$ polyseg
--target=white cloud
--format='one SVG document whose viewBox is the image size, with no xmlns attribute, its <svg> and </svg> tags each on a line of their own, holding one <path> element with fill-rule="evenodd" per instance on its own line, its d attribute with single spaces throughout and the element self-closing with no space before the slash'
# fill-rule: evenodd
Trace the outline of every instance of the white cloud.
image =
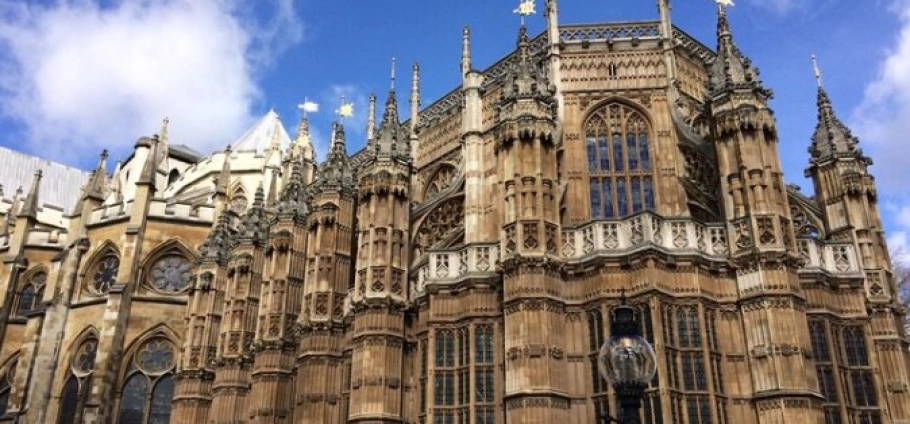
<svg viewBox="0 0 910 424">
<path fill-rule="evenodd" d="M 126 153 L 137 137 L 157 131 L 163 118 L 169 116 L 171 141 L 188 144 L 205 152 L 224 145 L 238 136 L 260 111 L 253 110 L 261 93 L 254 76 L 290 45 L 301 40 L 302 28 L 295 16 L 292 0 L 274 0 L 261 10 L 243 9 L 240 0 L 122 0 L 111 3 L 98 0 L 62 0 L 47 7 L 22 0 L 0 3 L 0 113 L 24 126 L 23 140 L 0 140 L 16 147 L 72 163 L 95 154 L 103 147 L 113 147 L 117 153 Z"/>
<path fill-rule="evenodd" d="M 910 173 L 906 173 L 907 134 L 910 134 L 910 75 L 907 71 L 910 67 L 910 1 L 900 0 L 893 3 L 894 12 L 900 18 L 901 26 L 891 47 L 886 50 L 883 60 L 879 64 L 877 77 L 866 87 L 863 100 L 853 113 L 852 125 L 861 139 L 862 145 L 876 161 L 872 171 L 876 176 L 879 190 L 883 195 L 885 219 L 889 226 L 889 247 L 907 250 L 910 246 L 910 190 Z"/>
</svg>

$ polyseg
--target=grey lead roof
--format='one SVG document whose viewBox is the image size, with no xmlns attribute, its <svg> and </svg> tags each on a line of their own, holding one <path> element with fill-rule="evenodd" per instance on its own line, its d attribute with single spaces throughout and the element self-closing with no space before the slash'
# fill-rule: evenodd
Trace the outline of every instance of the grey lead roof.
<svg viewBox="0 0 910 424">
<path fill-rule="evenodd" d="M 0 146 L 0 182 L 3 188 L 3 198 L 12 199 L 17 188 L 21 187 L 25 197 L 37 170 L 42 170 L 43 174 L 39 190 L 39 206 L 45 205 L 54 206 L 70 212 L 78 200 L 82 186 L 87 182 L 90 172 L 85 171 L 16 151 Z"/>
</svg>

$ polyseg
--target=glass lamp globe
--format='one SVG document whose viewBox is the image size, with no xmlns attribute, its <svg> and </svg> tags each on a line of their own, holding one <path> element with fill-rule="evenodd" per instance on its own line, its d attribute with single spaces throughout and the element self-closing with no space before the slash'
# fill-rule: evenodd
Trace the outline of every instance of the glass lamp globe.
<svg viewBox="0 0 910 424">
<path fill-rule="evenodd" d="M 613 386 L 633 385 L 642 387 L 646 387 L 653 378 L 657 369 L 656 355 L 652 347 L 643 337 L 636 335 L 621 335 L 611 337 L 601 348 L 599 355 L 600 373 L 607 382 Z"/>
</svg>

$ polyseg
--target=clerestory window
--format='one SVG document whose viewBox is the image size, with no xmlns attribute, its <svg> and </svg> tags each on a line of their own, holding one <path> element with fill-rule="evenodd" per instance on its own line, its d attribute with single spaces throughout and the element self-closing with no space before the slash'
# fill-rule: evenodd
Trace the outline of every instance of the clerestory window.
<svg viewBox="0 0 910 424">
<path fill-rule="evenodd" d="M 599 109 L 589 117 L 584 126 L 590 183 L 591 218 L 619 218 L 654 208 L 655 198 L 650 148 L 650 127 L 640 112 L 619 103 L 610 103 Z"/>
</svg>

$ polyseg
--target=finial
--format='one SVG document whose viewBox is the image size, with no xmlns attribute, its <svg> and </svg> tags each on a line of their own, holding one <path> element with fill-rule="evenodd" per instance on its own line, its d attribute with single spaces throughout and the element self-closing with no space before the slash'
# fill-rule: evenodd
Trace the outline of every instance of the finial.
<svg viewBox="0 0 910 424">
<path fill-rule="evenodd" d="M 816 55 L 812 53 L 811 58 L 813 65 L 814 74 L 817 84 L 818 88 L 822 88 L 822 74 L 818 62 Z"/>
<path fill-rule="evenodd" d="M 396 58 L 392 56 L 391 61 L 391 80 L 390 78 L 391 83 L 390 90 L 394 91 L 395 89 L 396 75 Z"/>
<path fill-rule="evenodd" d="M 375 94 L 371 92 L 369 102 L 369 107 L 367 119 L 367 137 L 369 141 L 375 138 L 375 124 L 376 106 L 377 98 Z"/>
<path fill-rule="evenodd" d="M 471 56 L 470 27 L 466 24 L 463 29 L 463 41 L 462 64 L 462 72 L 463 76 L 470 72 L 472 67 L 471 60 L 472 62 Z"/>
</svg>

